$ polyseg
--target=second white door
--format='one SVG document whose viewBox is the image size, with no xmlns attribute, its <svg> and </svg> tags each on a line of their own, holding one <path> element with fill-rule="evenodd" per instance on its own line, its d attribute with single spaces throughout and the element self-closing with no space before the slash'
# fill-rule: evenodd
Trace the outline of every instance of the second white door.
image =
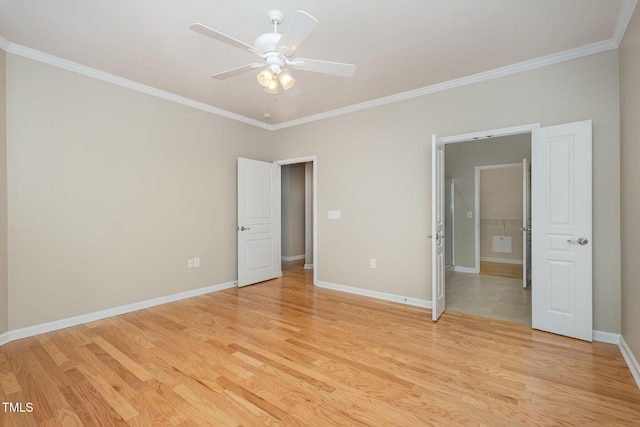
<svg viewBox="0 0 640 427">
<path fill-rule="evenodd" d="M 237 225 L 238 267 L 238 286 L 244 286 L 281 276 L 280 258 L 281 260 L 280 205 L 281 190 L 280 183 L 280 170 L 278 165 L 271 163 L 242 158 L 238 158 L 237 207 L 238 216 Z"/>
<path fill-rule="evenodd" d="M 592 129 L 591 120 L 533 130 L 532 136 L 532 326 L 537 329 L 585 340 L 592 341 Z"/>
</svg>

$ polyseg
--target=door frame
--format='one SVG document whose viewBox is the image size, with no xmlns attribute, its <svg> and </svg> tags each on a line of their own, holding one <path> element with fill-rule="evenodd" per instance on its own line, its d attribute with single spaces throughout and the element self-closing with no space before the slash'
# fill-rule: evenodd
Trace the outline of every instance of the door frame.
<svg viewBox="0 0 640 427">
<path fill-rule="evenodd" d="M 462 142 L 470 142 L 479 141 L 495 137 L 499 137 L 522 134 L 528 133 L 530 134 L 535 130 L 541 127 L 540 123 L 533 123 L 529 124 L 474 132 L 449 136 L 440 138 L 444 145 Z M 474 238 L 475 252 L 476 252 L 474 261 L 475 267 L 475 272 L 479 272 L 480 265 L 479 262 L 479 241 L 476 235 Z M 474 222 L 476 230 L 475 229 L 475 234 L 479 234 L 478 223 Z M 474 207 L 476 210 L 475 214 L 477 222 L 478 215 L 478 211 L 477 207 Z"/>
<path fill-rule="evenodd" d="M 475 272 L 476 274 L 480 272 L 480 264 L 481 260 L 480 254 L 481 250 L 480 237 L 481 239 L 480 226 L 480 208 L 481 210 L 480 202 L 481 170 L 489 170 L 513 168 L 518 168 L 522 169 L 522 162 L 519 163 L 497 164 L 491 165 L 475 166 L 475 173 L 474 194 L 475 200 L 474 211 L 475 219 L 474 217 L 475 238 Z"/>
<path fill-rule="evenodd" d="M 445 202 L 445 208 L 448 212 L 447 218 L 450 218 L 450 233 L 445 232 L 445 236 L 450 243 L 451 257 L 451 264 L 447 267 L 451 268 L 455 268 L 455 224 L 453 220 L 455 217 L 455 178 L 448 177 L 447 178 L 445 174 L 445 193 L 448 191 L 450 195 L 450 204 L 447 206 Z M 448 241 L 445 241 L 445 261 L 446 259 L 446 249 L 447 251 L 446 242 Z M 447 185 L 447 181 L 449 181 L 449 187 L 450 188 L 446 189 Z M 446 261 L 445 263 L 445 268 L 447 268 Z M 445 200 L 446 202 L 446 195 Z"/>
<path fill-rule="evenodd" d="M 317 184 L 318 178 L 317 155 L 306 156 L 284 159 L 274 161 L 273 163 L 279 166 L 311 162 L 313 166 L 312 169 L 312 211 L 313 233 L 312 231 L 313 239 L 313 285 L 316 286 L 318 274 L 318 241 L 317 224 L 318 220 L 317 203 Z"/>
<path fill-rule="evenodd" d="M 540 128 L 540 123 L 530 124 L 475 132 L 444 137 L 438 137 L 435 133 L 432 137 L 432 148 L 431 152 L 432 158 L 432 170 L 435 164 L 434 157 L 436 153 L 437 146 L 443 146 L 447 144 L 462 142 L 481 140 L 490 138 L 528 133 L 532 133 L 535 130 Z M 432 274 L 432 299 L 434 299 L 435 292 L 434 288 L 440 279 L 435 272 L 437 262 L 436 259 L 435 246 L 432 241 L 432 252 L 431 256 Z M 435 213 L 439 206 L 445 202 L 434 195 L 434 189 L 432 188 L 432 218 Z M 432 219 L 432 233 L 435 233 L 434 220 Z M 446 171 L 446 165 L 443 174 L 443 178 Z M 431 305 L 437 305 L 433 300 Z M 446 304 L 442 310 L 446 311 Z M 434 241 L 436 236 L 433 235 Z M 443 276 L 441 280 L 445 280 Z"/>
</svg>

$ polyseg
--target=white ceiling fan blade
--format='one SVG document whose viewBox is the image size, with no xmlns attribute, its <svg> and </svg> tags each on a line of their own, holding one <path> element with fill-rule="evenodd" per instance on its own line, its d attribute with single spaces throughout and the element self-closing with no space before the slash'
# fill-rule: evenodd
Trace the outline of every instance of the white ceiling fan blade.
<svg viewBox="0 0 640 427">
<path fill-rule="evenodd" d="M 265 64 L 257 63 L 253 63 L 255 64 L 250 64 L 222 72 L 211 75 L 210 77 L 220 80 L 226 79 L 261 67 Z"/>
<path fill-rule="evenodd" d="M 254 47 L 231 37 L 208 27 L 202 24 L 198 23 L 193 23 L 189 28 L 193 31 L 214 39 L 229 45 L 243 50 L 259 54 L 261 57 L 262 55 L 256 51 Z"/>
<path fill-rule="evenodd" d="M 296 60 L 291 63 L 296 69 L 307 71 L 329 74 L 347 77 L 352 77 L 356 70 L 356 66 L 352 64 L 341 63 L 328 61 L 310 59 L 296 58 Z"/>
<path fill-rule="evenodd" d="M 284 31 L 278 43 L 282 53 L 288 56 L 292 55 L 299 46 L 316 27 L 320 21 L 304 11 L 298 10 Z"/>
</svg>

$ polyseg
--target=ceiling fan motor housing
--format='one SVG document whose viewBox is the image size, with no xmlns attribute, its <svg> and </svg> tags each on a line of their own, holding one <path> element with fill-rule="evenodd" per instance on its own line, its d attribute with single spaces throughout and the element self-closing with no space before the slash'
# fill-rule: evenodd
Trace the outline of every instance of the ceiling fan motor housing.
<svg viewBox="0 0 640 427">
<path fill-rule="evenodd" d="M 256 39 L 254 43 L 254 47 L 259 51 L 265 54 L 269 52 L 278 52 L 277 45 L 282 35 L 278 33 L 266 33 L 261 35 Z"/>
<path fill-rule="evenodd" d="M 271 69 L 272 72 L 276 75 L 284 68 L 285 62 L 284 57 L 280 54 L 276 48 L 277 44 L 281 37 L 281 34 L 273 33 L 265 33 L 258 37 L 255 42 L 255 48 L 264 54 L 264 64 Z"/>
</svg>

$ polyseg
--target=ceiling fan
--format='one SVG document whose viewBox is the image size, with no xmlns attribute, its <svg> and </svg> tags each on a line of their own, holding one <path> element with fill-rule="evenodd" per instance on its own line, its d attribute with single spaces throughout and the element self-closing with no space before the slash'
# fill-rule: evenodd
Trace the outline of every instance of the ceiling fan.
<svg viewBox="0 0 640 427">
<path fill-rule="evenodd" d="M 282 34 L 278 33 L 278 26 L 283 22 L 283 13 L 277 10 L 273 10 L 268 13 L 269 20 L 274 26 L 274 32 L 259 35 L 252 46 L 199 23 L 192 24 L 189 28 L 194 31 L 234 47 L 256 54 L 262 58 L 262 62 L 249 64 L 229 70 L 214 74 L 210 77 L 222 80 L 256 69 L 264 67 L 257 75 L 258 82 L 263 86 L 268 93 L 277 93 L 279 84 L 286 90 L 291 89 L 296 82 L 286 66 L 301 70 L 350 77 L 354 74 L 356 69 L 356 65 L 321 60 L 298 58 L 292 57 L 300 45 L 318 25 L 319 21 L 308 13 L 298 10 L 285 30 Z"/>
</svg>

